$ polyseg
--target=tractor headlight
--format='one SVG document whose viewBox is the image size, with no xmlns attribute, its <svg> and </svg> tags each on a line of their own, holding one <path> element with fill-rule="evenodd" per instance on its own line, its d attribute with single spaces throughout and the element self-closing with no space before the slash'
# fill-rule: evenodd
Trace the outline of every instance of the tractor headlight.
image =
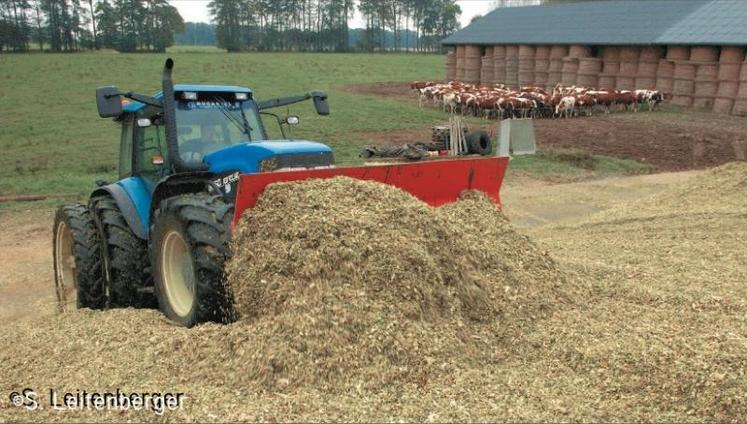
<svg viewBox="0 0 747 424">
<path fill-rule="evenodd" d="M 259 166 L 259 172 L 268 172 L 273 171 L 278 169 L 279 165 L 279 161 L 277 157 L 270 157 L 272 158 L 267 158 L 260 161 Z"/>
<path fill-rule="evenodd" d="M 235 97 L 237 101 L 244 101 L 248 99 L 248 94 L 246 93 L 235 93 Z"/>
<path fill-rule="evenodd" d="M 195 92 L 183 92 L 182 94 L 182 98 L 185 100 L 197 100 L 198 98 L 197 93 Z"/>
</svg>

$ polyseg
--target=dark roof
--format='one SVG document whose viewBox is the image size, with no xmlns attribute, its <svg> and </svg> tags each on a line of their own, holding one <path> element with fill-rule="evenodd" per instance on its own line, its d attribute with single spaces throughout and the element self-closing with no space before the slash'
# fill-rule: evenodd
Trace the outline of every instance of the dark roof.
<svg viewBox="0 0 747 424">
<path fill-rule="evenodd" d="M 537 6 L 498 8 L 442 41 L 443 45 L 470 44 L 492 45 L 497 44 L 575 44 L 598 45 L 662 44 L 705 45 L 747 45 L 747 0 L 597 0 L 572 3 L 552 4 Z"/>
</svg>

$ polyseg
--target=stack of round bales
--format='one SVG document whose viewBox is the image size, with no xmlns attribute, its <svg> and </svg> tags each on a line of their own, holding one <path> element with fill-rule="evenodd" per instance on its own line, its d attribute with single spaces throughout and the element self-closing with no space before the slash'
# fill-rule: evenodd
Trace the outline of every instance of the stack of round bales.
<svg viewBox="0 0 747 424">
<path fill-rule="evenodd" d="M 747 116 L 747 59 L 742 64 L 740 74 L 740 80 L 733 110 L 733 114 L 740 116 Z"/>
<path fill-rule="evenodd" d="M 534 82 L 534 86 L 544 87 L 548 84 L 548 72 L 550 60 L 550 47 L 541 45 L 535 47 L 535 66 L 534 71 L 535 75 Z"/>
<path fill-rule="evenodd" d="M 673 87 L 674 66 L 674 62 L 666 58 L 659 59 L 657 70 L 656 79 L 656 90 L 666 93 L 672 93 Z"/>
<path fill-rule="evenodd" d="M 534 45 L 520 45 L 518 49 L 518 78 L 519 86 L 524 86 L 533 85 L 535 77 L 534 71 L 535 67 L 535 57 L 536 51 Z"/>
<path fill-rule="evenodd" d="M 457 63 L 456 58 L 456 54 L 453 50 L 447 54 L 446 61 L 446 81 L 452 81 L 456 79 L 456 67 Z"/>
<path fill-rule="evenodd" d="M 745 58 L 745 53 L 744 48 L 738 47 L 731 47 L 723 46 L 721 50 L 719 61 L 718 76 L 718 87 L 715 99 L 713 105 L 713 111 L 719 113 L 730 113 L 734 107 L 735 99 L 738 90 L 740 74 L 740 69 Z"/>
<path fill-rule="evenodd" d="M 550 57 L 548 69 L 548 78 L 546 86 L 548 90 L 554 88 L 557 83 L 561 82 L 562 78 L 563 58 L 567 56 L 569 51 L 568 46 L 558 45 L 552 45 L 550 52 Z"/>
<path fill-rule="evenodd" d="M 700 109 L 712 109 L 714 100 L 718 86 L 717 80 L 719 59 L 719 48 L 710 46 L 696 46 L 691 48 L 691 54 L 690 59 L 692 63 L 696 65 L 696 70 L 694 88 L 693 106 Z"/>
<path fill-rule="evenodd" d="M 518 81 L 519 49 L 518 45 L 506 45 L 506 57 L 505 61 L 506 65 L 506 75 L 504 83 L 505 84 L 511 87 L 518 87 Z"/>
<path fill-rule="evenodd" d="M 690 55 L 690 48 L 686 46 L 669 46 L 667 53 L 667 59 L 671 60 L 674 64 L 672 92 L 672 104 L 685 107 L 692 106 L 694 87 L 694 81 L 696 69 L 694 64 L 689 61 Z"/>
<path fill-rule="evenodd" d="M 638 64 L 641 51 L 641 48 L 637 46 L 625 46 L 620 48 L 619 54 L 620 66 L 616 82 L 616 88 L 619 90 L 631 90 L 635 89 L 635 79 L 638 72 Z"/>
<path fill-rule="evenodd" d="M 579 58 L 578 61 L 579 65 L 576 83 L 581 86 L 595 88 L 599 86 L 599 75 L 602 69 L 602 59 L 590 57 L 583 58 Z"/>
<path fill-rule="evenodd" d="M 464 81 L 468 83 L 478 83 L 480 82 L 482 59 L 482 47 L 475 45 L 467 45 L 465 49 Z"/>
<path fill-rule="evenodd" d="M 656 46 L 647 46 L 642 48 L 640 52 L 635 83 L 635 89 L 654 89 L 656 85 L 656 80 L 659 64 L 659 60 L 664 56 L 664 52 L 663 48 Z"/>
<path fill-rule="evenodd" d="M 602 72 L 599 76 L 598 81 L 598 87 L 610 89 L 616 87 L 616 79 L 619 72 L 619 48 L 614 46 L 607 46 L 602 49 L 601 55 L 603 63 L 602 66 Z"/>
<path fill-rule="evenodd" d="M 495 83 L 499 83 L 501 84 L 505 83 L 506 77 L 506 46 L 502 45 L 497 45 L 493 47 L 494 77 L 493 79 Z"/>
<path fill-rule="evenodd" d="M 486 47 L 481 60 L 481 73 L 480 82 L 483 84 L 494 84 L 494 66 L 493 47 L 491 46 Z"/>
<path fill-rule="evenodd" d="M 466 47 L 463 45 L 458 45 L 456 48 L 456 79 L 461 81 L 464 80 L 465 74 L 465 55 Z"/>
</svg>

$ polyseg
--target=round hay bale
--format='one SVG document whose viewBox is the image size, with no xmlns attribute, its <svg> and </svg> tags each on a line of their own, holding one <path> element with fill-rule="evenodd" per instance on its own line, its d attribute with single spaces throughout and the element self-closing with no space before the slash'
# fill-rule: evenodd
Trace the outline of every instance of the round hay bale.
<svg viewBox="0 0 747 424">
<path fill-rule="evenodd" d="M 694 65 L 689 63 L 683 62 L 675 62 L 674 73 L 674 78 L 679 79 L 694 79 L 696 70 Z"/>
<path fill-rule="evenodd" d="M 630 77 L 634 77 L 638 72 L 638 62 L 631 62 L 625 61 L 620 63 L 619 75 Z"/>
<path fill-rule="evenodd" d="M 747 82 L 743 81 L 739 83 L 739 86 L 736 94 L 736 98 L 742 100 L 747 99 Z"/>
<path fill-rule="evenodd" d="M 575 72 L 562 72 L 561 75 L 561 80 L 560 82 L 564 85 L 575 85 L 577 80 L 577 73 Z"/>
<path fill-rule="evenodd" d="M 718 61 L 719 57 L 719 48 L 711 46 L 693 46 L 690 50 L 690 60 L 700 62 L 711 62 Z"/>
<path fill-rule="evenodd" d="M 488 57 L 492 59 L 494 47 L 492 46 L 487 46 L 484 48 L 484 52 L 483 57 Z"/>
<path fill-rule="evenodd" d="M 548 59 L 535 59 L 535 69 L 534 67 L 535 72 L 547 72 L 549 68 L 550 60 Z"/>
<path fill-rule="evenodd" d="M 716 80 L 718 75 L 718 62 L 714 62 L 709 64 L 701 64 L 697 66 L 696 75 L 696 80 L 709 81 Z"/>
<path fill-rule="evenodd" d="M 635 82 L 635 88 L 638 89 L 654 89 L 656 84 L 656 79 L 652 77 L 636 77 Z"/>
<path fill-rule="evenodd" d="M 562 72 L 565 73 L 577 73 L 579 69 L 579 64 L 578 59 L 569 57 L 563 59 L 563 63 Z"/>
<path fill-rule="evenodd" d="M 717 95 L 724 98 L 730 98 L 732 99 L 736 98 L 737 93 L 739 86 L 739 82 L 735 81 L 719 81 Z"/>
<path fill-rule="evenodd" d="M 455 78 L 460 81 L 464 80 L 465 66 L 465 46 L 459 45 L 456 49 L 456 73 Z"/>
<path fill-rule="evenodd" d="M 458 45 L 456 48 L 456 54 L 458 58 L 464 58 L 465 56 L 466 50 L 466 46 L 462 45 Z"/>
<path fill-rule="evenodd" d="M 579 58 L 579 65 L 578 72 L 586 74 L 598 74 L 602 69 L 602 60 L 597 58 Z"/>
<path fill-rule="evenodd" d="M 561 59 L 564 57 L 568 56 L 569 50 L 568 46 L 560 45 L 554 45 L 551 47 L 550 54 L 550 59 Z"/>
<path fill-rule="evenodd" d="M 561 72 L 563 67 L 563 62 L 562 60 L 552 59 L 554 60 L 550 60 L 548 68 L 549 73 L 550 72 Z"/>
<path fill-rule="evenodd" d="M 734 81 L 739 79 L 740 75 L 740 71 L 741 63 L 720 63 L 718 69 L 718 73 L 717 78 L 720 80 L 725 80 Z"/>
<path fill-rule="evenodd" d="M 616 61 L 609 61 L 605 60 L 603 63 L 603 68 L 602 72 L 606 74 L 615 75 L 619 74 L 620 68 L 620 63 Z"/>
<path fill-rule="evenodd" d="M 673 86 L 674 82 L 673 78 L 661 77 L 657 77 L 656 82 L 656 89 L 665 93 L 673 93 Z"/>
<path fill-rule="evenodd" d="M 482 49 L 480 46 L 474 45 L 467 45 L 465 48 L 465 57 L 468 58 L 472 58 L 481 57 L 482 55 Z"/>
<path fill-rule="evenodd" d="M 543 59 L 545 60 L 550 58 L 551 46 L 541 45 L 539 46 L 535 46 L 535 59 Z"/>
<path fill-rule="evenodd" d="M 504 59 L 506 56 L 506 46 L 504 45 L 497 45 L 493 46 L 493 55 L 494 59 Z"/>
<path fill-rule="evenodd" d="M 543 72 L 539 71 L 541 72 L 535 72 L 535 80 L 534 84 L 538 86 L 543 86 L 547 84 L 548 80 L 548 74 L 547 72 Z"/>
<path fill-rule="evenodd" d="M 507 45 L 506 48 L 506 58 L 514 58 L 518 59 L 518 46 L 516 45 Z"/>
<path fill-rule="evenodd" d="M 687 79 L 675 79 L 673 86 L 673 93 L 677 95 L 692 95 L 694 90 L 694 81 Z"/>
<path fill-rule="evenodd" d="M 609 89 L 616 87 L 616 76 L 612 75 L 600 74 L 598 78 L 598 82 L 597 84 L 600 89 L 606 88 Z"/>
<path fill-rule="evenodd" d="M 535 60 L 533 59 L 519 59 L 518 64 L 518 69 L 520 70 L 529 71 L 533 71 L 535 67 Z"/>
<path fill-rule="evenodd" d="M 717 113 L 721 113 L 726 114 L 730 113 L 734 105 L 734 100 L 725 98 L 715 98 L 714 101 L 712 110 Z"/>
<path fill-rule="evenodd" d="M 657 76 L 657 71 L 659 66 L 658 62 L 644 62 L 642 61 L 638 63 L 637 75 L 641 77 L 654 78 Z"/>
<path fill-rule="evenodd" d="M 684 95 L 679 95 L 675 94 L 672 98 L 671 104 L 683 107 L 689 107 L 693 104 L 693 100 L 692 96 Z"/>
<path fill-rule="evenodd" d="M 715 96 L 718 88 L 718 82 L 714 81 L 695 81 L 695 88 L 694 93 L 696 97 L 711 96 Z"/>
<path fill-rule="evenodd" d="M 674 62 L 667 59 L 661 59 L 658 64 L 656 73 L 657 77 L 665 77 L 672 78 L 674 75 L 674 69 L 675 67 Z"/>
<path fill-rule="evenodd" d="M 639 58 L 640 62 L 656 62 L 664 56 L 664 49 L 659 46 L 646 46 L 641 48 Z"/>
<path fill-rule="evenodd" d="M 576 84 L 583 87 L 596 88 L 599 84 L 599 78 L 598 73 L 592 73 L 588 74 L 582 73 L 577 74 Z"/>
<path fill-rule="evenodd" d="M 745 51 L 744 47 L 724 46 L 721 49 L 719 60 L 720 63 L 731 63 L 742 62 L 745 58 Z"/>
<path fill-rule="evenodd" d="M 618 75 L 616 79 L 616 90 L 635 90 L 635 78 L 621 75 Z"/>
<path fill-rule="evenodd" d="M 693 108 L 701 110 L 712 110 L 714 103 L 715 98 L 711 97 L 695 97 L 693 100 Z"/>
<path fill-rule="evenodd" d="M 494 64 L 494 77 L 493 79 L 495 83 L 502 83 L 505 81 L 506 75 L 506 71 L 505 62 L 503 61 L 496 61 Z"/>
<path fill-rule="evenodd" d="M 640 47 L 634 46 L 624 46 L 620 47 L 619 56 L 619 60 L 622 62 L 636 62 L 639 60 L 640 52 L 641 51 Z"/>
<path fill-rule="evenodd" d="M 690 48 L 687 46 L 668 46 L 666 54 L 666 59 L 674 61 L 684 61 L 689 60 L 690 56 Z"/>
<path fill-rule="evenodd" d="M 534 59 L 535 57 L 535 47 L 532 45 L 520 45 L 518 48 L 518 55 L 520 59 Z"/>
<path fill-rule="evenodd" d="M 494 64 L 492 56 L 483 56 L 482 61 L 481 71 L 481 75 L 480 80 L 482 84 L 492 84 L 494 81 Z"/>
<path fill-rule="evenodd" d="M 553 86 L 553 87 L 562 80 L 562 72 L 554 71 L 550 71 L 552 72 L 548 72 L 548 76 L 547 85 L 549 86 Z"/>
<path fill-rule="evenodd" d="M 747 81 L 747 59 L 741 66 L 741 68 L 739 76 L 739 80 L 742 81 Z"/>
<path fill-rule="evenodd" d="M 480 80 L 480 69 L 471 69 L 467 68 L 466 70 L 465 68 L 464 82 L 466 82 L 472 84 L 479 84 Z"/>
<path fill-rule="evenodd" d="M 446 80 L 449 81 L 456 79 L 456 56 L 455 52 L 450 52 L 447 54 L 446 67 Z"/>
<path fill-rule="evenodd" d="M 534 83 L 535 78 L 535 74 L 533 70 L 531 71 L 520 71 L 518 75 L 518 79 L 519 85 L 524 86 L 533 85 Z"/>
<path fill-rule="evenodd" d="M 611 46 L 607 46 L 602 48 L 601 54 L 601 58 L 606 62 L 608 61 L 613 62 L 619 62 L 620 51 L 618 47 Z"/>
<path fill-rule="evenodd" d="M 578 58 L 586 57 L 590 57 L 592 52 L 591 47 L 586 45 L 573 45 L 569 47 L 568 55 L 569 57 Z"/>
<path fill-rule="evenodd" d="M 732 110 L 732 114 L 738 116 L 747 116 L 747 100 L 738 100 L 734 102 L 734 107 Z"/>
</svg>

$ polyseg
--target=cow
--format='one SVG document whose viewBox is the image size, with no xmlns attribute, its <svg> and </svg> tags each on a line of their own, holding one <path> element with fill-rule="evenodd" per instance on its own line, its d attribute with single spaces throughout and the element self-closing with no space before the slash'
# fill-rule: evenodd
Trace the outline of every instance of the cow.
<svg viewBox="0 0 747 424">
<path fill-rule="evenodd" d="M 555 109 L 555 116 L 562 116 L 567 119 L 569 116 L 573 118 L 574 109 L 575 111 L 576 98 L 572 96 L 565 96 L 561 97 Z"/>
</svg>

